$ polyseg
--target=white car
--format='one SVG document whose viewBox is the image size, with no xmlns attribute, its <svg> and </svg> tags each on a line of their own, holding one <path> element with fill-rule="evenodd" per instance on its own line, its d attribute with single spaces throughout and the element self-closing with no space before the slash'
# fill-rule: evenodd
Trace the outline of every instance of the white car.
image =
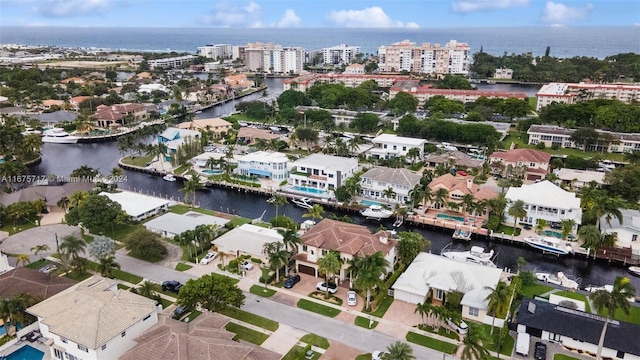
<svg viewBox="0 0 640 360">
<path fill-rule="evenodd" d="M 355 306 L 357 303 L 356 291 L 350 291 L 348 292 L 347 293 L 347 304 L 350 306 Z"/>
<path fill-rule="evenodd" d="M 383 357 L 386 353 L 383 351 L 374 351 L 372 354 L 372 360 L 382 360 Z"/>
<path fill-rule="evenodd" d="M 446 320 L 446 323 L 458 333 L 461 334 L 466 334 L 468 331 L 468 326 L 464 321 L 460 321 L 460 322 L 461 323 L 457 324 L 450 318 Z"/>
<path fill-rule="evenodd" d="M 253 265 L 250 261 L 243 261 L 245 262 L 241 263 L 240 267 L 245 270 L 249 270 L 253 269 L 254 266 Z"/>
<path fill-rule="evenodd" d="M 216 252 L 209 252 L 201 259 L 200 264 L 205 265 L 211 262 L 217 257 L 218 253 Z"/>
</svg>

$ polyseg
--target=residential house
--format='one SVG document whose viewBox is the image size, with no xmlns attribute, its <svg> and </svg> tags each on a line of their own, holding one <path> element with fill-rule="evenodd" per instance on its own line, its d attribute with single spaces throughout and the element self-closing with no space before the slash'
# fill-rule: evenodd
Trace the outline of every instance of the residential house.
<svg viewBox="0 0 640 360">
<path fill-rule="evenodd" d="M 347 75 L 363 75 L 366 73 L 364 64 L 359 64 L 355 63 L 357 64 L 353 64 L 346 66 L 346 67 L 343 73 L 343 74 Z"/>
<path fill-rule="evenodd" d="M 495 71 L 494 78 L 497 79 L 512 79 L 513 74 L 513 70 L 509 68 L 497 68 Z"/>
<path fill-rule="evenodd" d="M 265 244 L 276 242 L 282 242 L 283 236 L 277 230 L 251 224 L 244 224 L 229 231 L 212 241 L 211 243 L 217 247 L 218 251 L 235 256 L 248 255 L 255 258 L 259 258 L 267 261 L 262 251 Z"/>
<path fill-rule="evenodd" d="M 495 173 L 499 173 L 504 176 L 512 176 L 520 172 L 524 179 L 529 180 L 537 180 L 542 179 L 546 176 L 550 169 L 549 164 L 551 158 L 550 154 L 542 151 L 531 149 L 514 149 L 504 152 L 499 150 L 490 155 L 489 162 Z"/>
<path fill-rule="evenodd" d="M 46 110 L 50 110 L 53 107 L 63 108 L 65 104 L 64 100 L 60 100 L 48 99 L 42 101 L 41 107 Z"/>
<path fill-rule="evenodd" d="M 245 74 L 235 74 L 233 75 L 229 75 L 224 77 L 224 83 L 232 89 L 236 90 L 241 91 L 245 89 L 253 87 L 255 85 L 253 80 L 248 79 Z"/>
<path fill-rule="evenodd" d="M 558 177 L 562 184 L 567 186 L 571 189 L 575 188 L 579 189 L 590 184 L 603 185 L 604 181 L 605 173 L 597 171 L 580 170 L 565 168 L 554 170 L 554 174 Z"/>
<path fill-rule="evenodd" d="M 99 195 L 105 196 L 121 205 L 123 211 L 130 216 L 133 221 L 140 221 L 157 214 L 167 211 L 171 201 L 156 197 L 141 194 L 129 191 L 114 192 L 116 193 L 101 192 Z"/>
<path fill-rule="evenodd" d="M 434 168 L 441 164 L 448 168 L 453 167 L 457 168 L 461 167 L 468 168 L 477 168 L 481 167 L 484 161 L 480 159 L 476 156 L 472 156 L 466 153 L 457 150 L 438 154 L 430 154 L 425 157 L 425 165 L 428 167 Z"/>
<path fill-rule="evenodd" d="M 119 360 L 218 360 L 222 359 L 229 360 L 279 360 L 282 355 L 244 341 L 234 341 L 235 333 L 226 330 L 226 326 L 229 322 L 229 318 L 218 314 L 205 311 L 194 320 L 186 323 L 164 316 L 160 317 L 158 323 L 133 340 L 138 344 L 121 356 Z"/>
<path fill-rule="evenodd" d="M 611 216 L 609 220 L 607 215 L 603 216 L 599 219 L 599 224 L 602 234 L 616 234 L 616 241 L 615 246 L 618 247 L 631 248 L 632 254 L 636 256 L 640 255 L 640 243 L 639 239 L 640 235 L 640 210 L 624 209 L 619 209 L 622 215 L 622 222 L 620 222 L 616 216 Z"/>
<path fill-rule="evenodd" d="M 415 172 L 404 168 L 392 168 L 377 166 L 367 171 L 361 175 L 361 195 L 365 198 L 370 199 L 387 201 L 398 204 L 406 204 L 409 200 L 409 194 L 420 181 L 421 176 Z M 393 196 L 389 198 L 384 194 L 387 189 L 393 189 Z"/>
<path fill-rule="evenodd" d="M 549 342 L 561 345 L 565 349 L 593 356 L 596 354 L 603 326 L 606 320 L 604 317 L 539 300 L 524 298 L 512 323 L 517 323 L 517 332 L 525 332 L 535 337 L 541 338 L 543 342 Z M 611 359 L 640 359 L 640 343 L 636 340 L 640 338 L 640 325 L 615 320 L 610 320 L 607 329 L 602 350 L 602 358 Z"/>
<path fill-rule="evenodd" d="M 170 163 L 172 159 L 177 153 L 179 147 L 188 142 L 199 141 L 201 135 L 199 131 L 186 129 L 182 129 L 173 127 L 169 127 L 162 132 L 158 137 L 158 143 L 162 145 L 166 161 Z"/>
<path fill-rule="evenodd" d="M 558 146 L 561 148 L 574 148 L 588 151 L 592 151 L 616 153 L 624 153 L 634 151 L 640 151 L 640 133 L 620 133 L 607 131 L 596 129 L 595 131 L 601 136 L 615 140 L 613 141 L 597 142 L 586 146 L 577 144 L 570 139 L 572 135 L 577 129 L 567 129 L 559 126 L 541 125 L 532 125 L 527 132 L 529 136 L 529 144 L 535 145 L 539 143 L 544 143 L 547 147 Z"/>
<path fill-rule="evenodd" d="M 318 195 L 334 189 L 343 185 L 345 181 L 357 171 L 358 167 L 358 160 L 354 158 L 341 157 L 316 153 L 295 161 L 292 166 L 288 182 L 291 190 L 300 190 Z"/>
<path fill-rule="evenodd" d="M 45 299 L 55 295 L 78 283 L 76 281 L 66 277 L 52 276 L 49 274 L 25 267 L 19 267 L 3 272 L 2 269 L 3 256 L 6 260 L 6 255 L 0 253 L 0 298 L 7 299 L 20 294 L 27 293 L 31 295 Z"/>
<path fill-rule="evenodd" d="M 61 359 L 108 360 L 118 358 L 135 345 L 134 339 L 158 322 L 157 309 L 155 301 L 125 290 L 118 289 L 116 280 L 93 276 L 27 309 L 27 312 L 37 317 L 39 329 L 43 337 L 48 339 L 50 346 L 49 350 L 51 359 Z"/>
<path fill-rule="evenodd" d="M 176 128 L 183 129 L 198 130 L 202 130 L 213 134 L 216 139 L 222 136 L 232 129 L 232 124 L 229 122 L 220 118 L 202 118 L 200 119 L 195 119 L 191 121 L 183 122 L 178 124 Z"/>
<path fill-rule="evenodd" d="M 477 264 L 449 259 L 439 255 L 421 252 L 412 262 L 405 271 L 392 286 L 394 299 L 403 301 L 413 304 L 419 304 L 431 299 L 431 303 L 437 305 L 444 304 L 448 295 L 453 292 L 458 292 L 463 294 L 461 303 L 462 307 L 462 318 L 484 323 L 491 324 L 493 318 L 487 314 L 488 308 L 487 296 L 491 292 L 486 288 L 495 288 L 500 280 L 502 269 L 484 266 Z M 500 327 L 501 319 L 496 318 L 496 324 Z"/>
<path fill-rule="evenodd" d="M 257 139 L 263 139 L 268 141 L 281 138 L 281 134 L 273 134 L 270 130 L 261 129 L 246 127 L 242 127 L 238 129 L 237 138 L 238 142 L 244 144 L 249 144 L 253 143 Z"/>
<path fill-rule="evenodd" d="M 83 101 L 88 100 L 94 98 L 91 96 L 77 96 L 69 99 L 69 103 L 71 108 L 71 110 L 78 111 L 80 105 Z"/>
<path fill-rule="evenodd" d="M 455 176 L 450 173 L 447 173 L 432 180 L 428 185 L 431 190 L 431 194 L 435 194 L 440 189 L 445 189 L 448 193 L 448 197 L 444 205 L 445 208 L 449 202 L 461 203 L 465 195 L 472 195 L 475 202 L 492 199 L 498 196 L 498 193 L 488 187 L 482 187 L 473 182 L 474 178 L 470 176 Z M 439 210 L 443 205 L 436 203 L 435 199 L 428 205 Z"/>
<path fill-rule="evenodd" d="M 519 219 L 520 223 L 535 226 L 539 219 L 543 219 L 549 224 L 558 224 L 563 220 L 573 220 L 576 224 L 573 229 L 573 234 L 577 230 L 577 226 L 581 224 L 582 214 L 582 210 L 580 206 L 580 200 L 575 193 L 566 191 L 549 181 L 546 180 L 541 182 L 519 187 L 512 187 L 507 191 L 506 196 L 508 203 L 505 209 L 505 223 L 513 224 L 514 218 L 508 214 L 510 206 L 517 200 L 521 200 L 525 203 L 524 208 L 528 213 L 523 219 Z"/>
<path fill-rule="evenodd" d="M 109 106 L 103 105 L 99 105 L 93 116 L 96 120 L 97 127 L 124 126 L 131 122 L 137 122 L 146 120 L 149 116 L 147 110 L 147 106 L 137 103 L 124 103 L 122 104 L 116 104 Z"/>
<path fill-rule="evenodd" d="M 256 151 L 256 152 L 245 154 L 247 155 L 236 156 L 237 166 L 234 170 L 236 174 L 247 176 L 255 176 L 270 179 L 281 182 L 289 178 L 291 169 L 287 155 L 283 153 L 278 152 Z"/>
<path fill-rule="evenodd" d="M 87 192 L 96 187 L 96 183 L 84 181 L 70 182 L 60 185 L 48 185 L 48 181 L 23 188 L 10 193 L 0 192 L 0 204 L 6 206 L 19 202 L 45 200 L 46 211 L 52 211 L 58 206 L 57 204 L 62 197 L 68 197 L 76 191 L 83 191 Z M 66 176 L 64 180 L 70 180 Z"/>
<path fill-rule="evenodd" d="M 369 152 L 370 155 L 376 159 L 389 159 L 402 156 L 407 157 L 410 150 L 414 148 L 418 150 L 418 153 L 415 159 L 422 159 L 424 155 L 424 146 L 426 143 L 426 139 L 403 137 L 392 134 L 382 134 L 372 139 L 373 147 Z"/>
<path fill-rule="evenodd" d="M 338 251 L 342 260 L 342 264 L 339 274 L 334 275 L 340 280 L 350 279 L 349 262 L 355 255 L 361 258 L 380 252 L 389 263 L 388 272 L 392 272 L 395 261 L 397 241 L 393 239 L 390 233 L 386 231 L 379 231 L 373 234 L 366 226 L 354 224 L 328 219 L 324 219 L 309 229 L 300 237 L 302 245 L 298 250 L 298 254 L 295 256 L 297 272 L 312 275 L 316 277 L 321 276 L 318 269 L 318 261 L 331 250 Z"/>
<path fill-rule="evenodd" d="M 158 217 L 148 221 L 143 224 L 146 229 L 159 234 L 167 238 L 172 238 L 186 231 L 193 230 L 200 225 L 210 225 L 217 229 L 224 227 L 230 220 L 223 218 L 204 214 L 192 211 L 183 214 L 179 214 L 171 212 L 166 213 Z"/>
<path fill-rule="evenodd" d="M 54 127 L 61 123 L 67 122 L 71 122 L 75 121 L 79 114 L 78 112 L 67 111 L 63 110 L 53 112 L 49 113 L 35 114 L 29 114 L 23 115 L 31 119 L 36 119 L 42 123 L 43 127 Z"/>
</svg>

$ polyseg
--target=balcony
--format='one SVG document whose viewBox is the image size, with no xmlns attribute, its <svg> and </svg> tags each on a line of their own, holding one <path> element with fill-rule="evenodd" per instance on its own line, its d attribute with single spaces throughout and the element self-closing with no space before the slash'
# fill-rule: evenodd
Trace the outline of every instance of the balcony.
<svg viewBox="0 0 640 360">
<path fill-rule="evenodd" d="M 326 176 L 314 175 L 309 175 L 308 178 L 321 181 L 327 181 L 328 178 Z"/>
</svg>

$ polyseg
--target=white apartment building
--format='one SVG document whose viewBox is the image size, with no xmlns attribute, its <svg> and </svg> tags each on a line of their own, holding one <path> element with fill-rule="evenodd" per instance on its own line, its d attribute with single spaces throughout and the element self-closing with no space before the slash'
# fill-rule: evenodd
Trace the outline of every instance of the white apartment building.
<svg viewBox="0 0 640 360">
<path fill-rule="evenodd" d="M 328 74 L 308 73 L 292 79 L 284 79 L 283 86 L 284 91 L 291 89 L 303 92 L 307 91 L 311 87 L 317 82 L 342 83 L 345 87 L 352 88 L 361 85 L 363 82 L 371 80 L 376 82 L 377 86 L 388 88 L 398 81 L 407 81 L 411 78 L 410 75 L 390 75 L 355 73 L 347 73 L 345 70 L 345 73 L 339 74 L 332 73 Z M 364 66 L 361 71 L 364 72 Z M 359 72 L 359 69 L 354 71 Z"/>
<path fill-rule="evenodd" d="M 178 68 L 184 65 L 192 63 L 195 56 L 191 55 L 186 55 L 186 56 L 167 58 L 148 60 L 148 64 L 150 69 L 163 68 Z"/>
<path fill-rule="evenodd" d="M 439 44 L 424 43 L 419 46 L 414 42 L 407 40 L 402 41 L 388 46 L 383 46 L 378 49 L 378 54 L 379 60 L 378 69 L 382 72 L 398 72 L 405 71 L 418 73 L 442 75 L 449 74 L 461 74 L 466 75 L 469 70 L 471 59 L 470 49 L 467 43 L 459 43 L 455 40 L 451 40 L 443 47 Z"/>
<path fill-rule="evenodd" d="M 633 101 L 640 101 L 640 84 L 602 84 L 580 83 L 550 83 L 541 87 L 536 95 L 537 99 L 536 110 L 540 110 L 541 108 L 554 102 L 561 103 L 573 104 L 581 101 L 593 99 L 615 99 L 627 104 L 629 104 Z"/>
<path fill-rule="evenodd" d="M 247 176 L 257 176 L 262 178 L 266 178 L 279 181 L 285 180 L 289 178 L 290 171 L 289 160 L 285 153 L 275 152 L 259 151 L 236 157 L 238 167 L 234 170 L 236 174 Z"/>
<path fill-rule="evenodd" d="M 519 223 L 535 226 L 538 219 L 544 219 L 548 224 L 553 223 L 559 223 L 563 220 L 568 219 L 572 219 L 576 224 L 572 230 L 575 235 L 576 227 L 581 224 L 582 210 L 580 207 L 580 200 L 575 193 L 566 191 L 549 181 L 546 180 L 541 182 L 519 187 L 512 187 L 507 191 L 506 196 L 508 203 L 505 209 L 505 224 L 513 224 L 514 218 L 509 215 L 509 208 L 515 201 L 520 200 L 524 201 L 527 214 L 523 219 L 518 219 Z"/>
<path fill-rule="evenodd" d="M 532 125 L 527 132 L 529 138 L 528 143 L 534 145 L 540 143 L 544 143 L 548 148 L 556 144 L 563 148 L 576 148 L 591 151 L 605 151 L 615 153 L 624 153 L 634 151 L 640 151 L 640 133 L 619 133 L 600 130 L 596 130 L 598 133 L 611 135 L 619 141 L 607 145 L 607 148 L 599 144 L 594 144 L 587 147 L 577 145 L 571 140 L 571 136 L 575 131 L 575 129 L 567 129 L 559 126 L 541 125 Z"/>
<path fill-rule="evenodd" d="M 314 189 L 319 191 L 310 191 L 314 193 L 327 192 L 343 185 L 347 178 L 351 177 L 356 171 L 358 167 L 358 161 L 354 158 L 341 157 L 316 153 L 295 161 L 292 166 L 292 168 L 288 182 L 290 186 L 293 186 L 293 190 L 305 190 Z"/>
<path fill-rule="evenodd" d="M 387 201 L 394 203 L 404 204 L 409 201 L 409 192 L 414 189 L 416 185 L 420 182 L 421 176 L 415 172 L 404 168 L 391 168 L 378 166 L 369 170 L 361 175 L 361 195 L 367 199 Z M 385 196 L 385 191 L 390 188 L 393 190 L 394 195 L 391 199 Z"/>
<path fill-rule="evenodd" d="M 300 47 L 284 47 L 272 43 L 266 44 L 259 42 L 255 43 L 250 43 L 245 46 L 240 48 L 239 53 L 249 71 L 265 71 L 269 73 L 279 73 L 283 74 L 294 73 L 300 73 L 303 69 L 304 53 L 304 49 Z"/>
<path fill-rule="evenodd" d="M 388 159 L 401 156 L 407 156 L 408 152 L 413 148 L 417 148 L 419 152 L 419 155 L 417 159 L 422 159 L 424 155 L 424 146 L 426 143 L 426 139 L 403 137 L 392 134 L 381 134 L 372 140 L 373 148 L 369 150 L 369 155 L 377 159 Z"/>
<path fill-rule="evenodd" d="M 355 58 L 356 54 L 360 53 L 360 46 L 349 46 L 345 44 L 341 44 L 339 45 L 322 49 L 323 59 L 324 64 L 339 65 L 346 64 L 350 64 Z"/>
<path fill-rule="evenodd" d="M 347 66 L 342 74 L 347 75 L 363 75 L 366 73 L 364 64 L 352 64 L 348 66 Z"/>
<path fill-rule="evenodd" d="M 198 55 L 208 58 L 215 59 L 233 59 L 233 46 L 229 44 L 212 44 L 214 45 L 209 44 L 202 47 L 198 47 Z"/>
<path fill-rule="evenodd" d="M 512 79 L 513 74 L 513 70 L 508 68 L 497 68 L 495 71 L 494 79 Z"/>
</svg>

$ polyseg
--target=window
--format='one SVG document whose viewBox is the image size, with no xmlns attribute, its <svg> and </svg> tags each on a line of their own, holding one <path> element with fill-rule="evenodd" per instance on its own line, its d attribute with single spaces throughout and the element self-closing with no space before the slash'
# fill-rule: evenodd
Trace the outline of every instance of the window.
<svg viewBox="0 0 640 360">
<path fill-rule="evenodd" d="M 302 250 L 306 252 L 307 250 L 307 245 L 303 245 L 302 249 L 304 249 Z"/>
<path fill-rule="evenodd" d="M 443 300 L 442 299 L 444 298 L 444 291 L 440 289 L 436 289 L 435 299 Z"/>
<path fill-rule="evenodd" d="M 469 310 L 469 316 L 477 317 L 479 314 L 479 310 L 478 308 L 470 307 Z"/>
<path fill-rule="evenodd" d="M 557 341 L 557 342 L 561 341 L 561 336 L 560 334 L 550 333 L 549 334 L 549 340 L 553 341 Z"/>
<path fill-rule="evenodd" d="M 637 234 L 633 234 L 632 237 L 631 241 L 634 242 L 632 241 L 637 241 L 638 237 L 638 236 Z"/>
<path fill-rule="evenodd" d="M 56 348 L 54 348 L 54 355 L 55 357 L 60 359 L 64 359 L 64 353 L 60 350 Z"/>
<path fill-rule="evenodd" d="M 68 343 L 67 339 L 63 337 L 61 337 L 61 341 L 66 344 L 67 343 Z"/>
<path fill-rule="evenodd" d="M 78 360 L 80 359 L 75 356 L 71 354 L 67 353 L 65 353 L 68 359 L 71 360 Z"/>
<path fill-rule="evenodd" d="M 86 346 L 79 344 L 77 346 L 81 351 L 88 352 L 88 348 Z"/>
<path fill-rule="evenodd" d="M 126 331 L 124 331 L 121 333 L 121 337 L 125 337 L 126 335 Z"/>
<path fill-rule="evenodd" d="M 101 349 L 102 351 L 106 350 L 107 346 L 105 343 L 104 345 L 102 345 Z"/>
</svg>

